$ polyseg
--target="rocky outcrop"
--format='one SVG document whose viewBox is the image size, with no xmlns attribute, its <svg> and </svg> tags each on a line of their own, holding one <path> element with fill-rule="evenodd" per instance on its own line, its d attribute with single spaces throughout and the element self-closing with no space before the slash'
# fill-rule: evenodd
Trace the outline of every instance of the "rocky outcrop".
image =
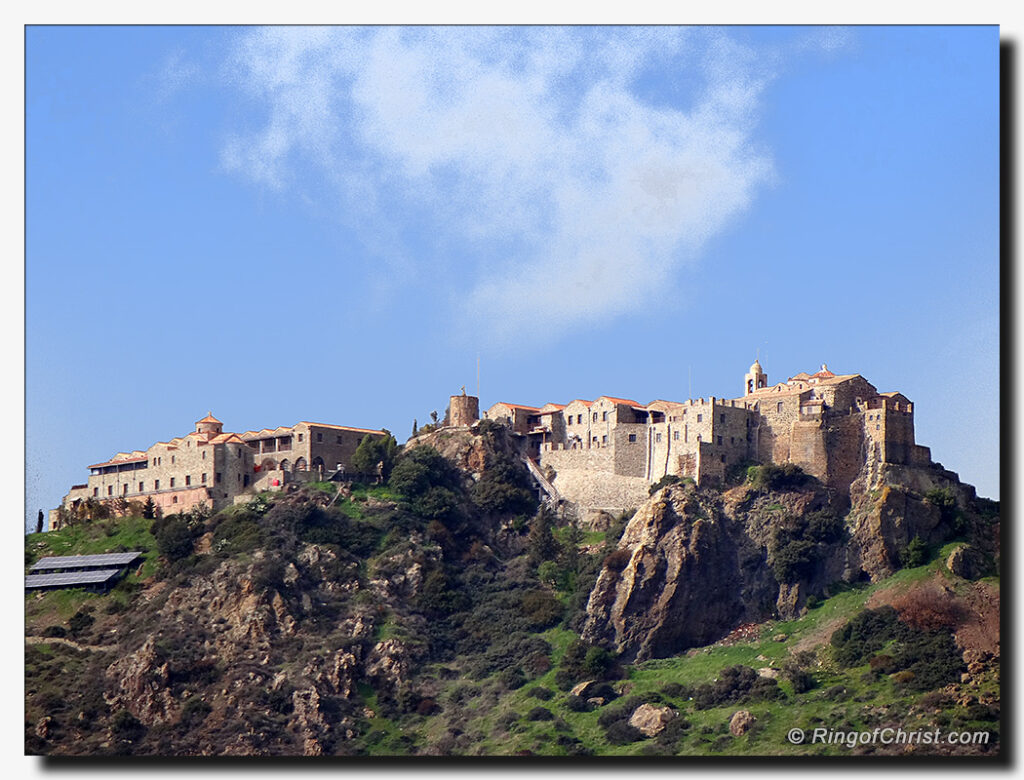
<svg viewBox="0 0 1024 780">
<path fill-rule="evenodd" d="M 663 489 L 639 509 L 625 529 L 617 551 L 608 558 L 589 599 L 583 638 L 589 642 L 614 644 L 619 651 L 640 660 L 669 654 L 681 648 L 712 642 L 737 621 L 744 611 L 739 595 L 741 590 L 737 549 L 715 507 L 699 501 L 691 490 L 680 488 Z"/>
<path fill-rule="evenodd" d="M 169 664 L 162 654 L 157 651 L 155 638 L 150 637 L 139 650 L 112 663 L 106 670 L 108 678 L 111 682 L 110 691 L 104 696 L 111 709 L 126 709 L 147 727 L 176 721 L 180 715 L 181 705 L 171 694 Z"/>
<path fill-rule="evenodd" d="M 732 735 L 737 737 L 747 733 L 757 720 L 748 710 L 738 710 L 731 716 L 729 724 L 729 730 Z"/>
<path fill-rule="evenodd" d="M 629 725 L 634 727 L 648 737 L 655 736 L 665 729 L 666 725 L 679 715 L 675 709 L 667 706 L 659 707 L 649 703 L 645 703 L 639 706 L 632 714 L 629 720 Z"/>
<path fill-rule="evenodd" d="M 953 517 L 970 512 L 974 489 L 958 484 L 955 475 L 935 466 L 910 467 L 875 464 L 854 481 L 848 515 L 846 500 L 812 478 L 798 487 L 765 491 L 744 485 L 722 493 L 681 485 L 665 488 L 640 507 L 627 526 L 616 550 L 607 558 L 589 597 L 583 639 L 617 649 L 628 660 L 644 660 L 715 642 L 742 622 L 759 622 L 772 617 L 790 620 L 800 614 L 810 596 L 821 597 L 834 582 L 885 578 L 899 568 L 913 538 L 935 547 L 955 534 Z M 975 574 L 986 558 L 966 550 L 949 561 L 965 574 Z M 937 490 L 955 498 L 956 505 L 942 508 L 933 496 Z"/>
</svg>

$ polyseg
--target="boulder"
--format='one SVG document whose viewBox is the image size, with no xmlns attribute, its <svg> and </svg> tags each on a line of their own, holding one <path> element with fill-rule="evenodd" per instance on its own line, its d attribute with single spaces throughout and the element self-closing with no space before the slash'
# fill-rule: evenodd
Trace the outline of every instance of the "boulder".
<svg viewBox="0 0 1024 780">
<path fill-rule="evenodd" d="M 646 702 L 634 711 L 629 720 L 629 725 L 634 727 L 648 737 L 653 737 L 660 733 L 670 721 L 678 716 L 678 712 L 669 706 L 659 707 Z"/>
<path fill-rule="evenodd" d="M 730 733 L 734 736 L 740 736 L 748 732 L 757 720 L 748 710 L 740 710 L 733 713 L 730 719 L 729 726 Z"/>
</svg>

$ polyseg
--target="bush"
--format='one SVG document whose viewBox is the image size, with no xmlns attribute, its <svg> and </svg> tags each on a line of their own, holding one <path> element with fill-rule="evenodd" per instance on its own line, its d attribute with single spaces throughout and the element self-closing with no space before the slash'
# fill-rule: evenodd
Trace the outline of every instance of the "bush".
<svg viewBox="0 0 1024 780">
<path fill-rule="evenodd" d="M 111 721 L 111 729 L 120 739 L 135 740 L 146 730 L 140 721 L 131 714 L 128 710 L 123 709 L 118 711 Z"/>
<path fill-rule="evenodd" d="M 763 492 L 774 490 L 784 490 L 802 487 L 809 481 L 810 477 L 798 466 L 792 463 L 778 464 L 767 464 L 759 466 L 753 466 L 748 469 L 747 476 L 749 482 L 756 491 Z"/>
<path fill-rule="evenodd" d="M 693 699 L 698 710 L 749 700 L 770 700 L 779 698 L 783 695 L 775 679 L 760 677 L 754 669 L 740 664 L 720 670 L 719 677 L 715 682 L 699 686 L 695 689 Z"/>
<path fill-rule="evenodd" d="M 570 694 L 566 700 L 566 707 L 573 712 L 587 712 L 592 709 L 592 705 L 589 704 L 587 700 L 579 696 Z"/>
<path fill-rule="evenodd" d="M 527 690 L 527 695 L 544 701 L 550 700 L 555 695 L 554 692 L 549 689 L 542 686 L 535 686 L 528 691 Z"/>
<path fill-rule="evenodd" d="M 644 739 L 644 734 L 624 720 L 620 720 L 613 723 L 605 729 L 605 737 L 610 744 L 617 745 L 629 744 Z"/>
<path fill-rule="evenodd" d="M 911 568 L 923 565 L 929 560 L 929 550 L 928 546 L 920 537 L 915 535 L 908 545 L 899 552 L 899 557 L 902 568 Z"/>
<path fill-rule="evenodd" d="M 529 711 L 526 718 L 531 721 L 549 721 L 554 719 L 553 714 L 546 708 L 542 706 L 536 706 Z"/>
<path fill-rule="evenodd" d="M 471 500 L 483 512 L 491 514 L 507 515 L 511 514 L 530 515 L 537 511 L 538 501 L 525 467 L 511 456 L 502 454 L 493 454 L 488 456 L 485 468 L 480 478 L 472 487 L 470 491 Z"/>
<path fill-rule="evenodd" d="M 67 636 L 67 630 L 61 626 L 57 625 L 49 625 L 42 632 L 42 636 L 47 637 L 63 638 Z"/>
<path fill-rule="evenodd" d="M 660 490 L 665 487 L 677 484 L 681 482 L 681 478 L 676 475 L 666 475 L 656 482 L 657 483 L 652 484 L 649 490 L 649 495 L 653 495 Z"/>
<path fill-rule="evenodd" d="M 632 557 L 632 551 L 625 548 L 619 548 L 607 555 L 603 563 L 604 567 L 615 572 L 620 572 L 625 569 Z"/>
<path fill-rule="evenodd" d="M 93 625 L 95 621 L 92 615 L 80 610 L 73 615 L 68 621 L 71 634 L 76 637 L 80 636 L 86 632 Z"/>
<path fill-rule="evenodd" d="M 564 613 L 564 608 L 559 600 L 548 591 L 536 590 L 524 594 L 522 602 L 522 613 L 529 623 L 532 630 L 539 631 L 551 627 L 561 619 Z"/>
<path fill-rule="evenodd" d="M 154 534 L 158 552 L 170 562 L 179 561 L 191 555 L 194 549 L 192 532 L 189 527 L 187 520 L 179 516 L 171 515 L 161 520 L 154 521 L 155 530 Z"/>
<path fill-rule="evenodd" d="M 374 436 L 366 434 L 352 455 L 352 465 L 357 473 L 365 475 L 376 475 L 378 463 L 383 462 L 383 476 L 386 481 L 391 474 L 398 452 L 398 445 L 394 437 L 385 429 L 385 436 Z"/>
</svg>

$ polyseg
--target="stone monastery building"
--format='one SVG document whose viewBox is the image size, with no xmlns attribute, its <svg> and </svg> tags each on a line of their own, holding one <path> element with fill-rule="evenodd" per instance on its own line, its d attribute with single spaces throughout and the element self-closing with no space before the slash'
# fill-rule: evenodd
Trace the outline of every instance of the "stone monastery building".
<svg viewBox="0 0 1024 780">
<path fill-rule="evenodd" d="M 385 431 L 299 421 L 295 426 L 239 433 L 223 432 L 222 422 L 210 414 L 195 423 L 195 430 L 187 435 L 151 445 L 148 449 L 119 453 L 109 460 L 91 465 L 88 483 L 73 486 L 61 504 L 67 509 L 86 499 L 111 500 L 121 497 L 135 501 L 150 499 L 166 513 L 185 511 L 203 502 L 215 511 L 234 502 L 236 497 L 264 490 L 281 489 L 287 482 L 318 479 L 342 469 L 351 470 L 351 458 L 364 436 L 387 436 Z M 49 528 L 59 527 L 55 509 L 51 514 Z"/>
<path fill-rule="evenodd" d="M 757 360 L 744 377 L 742 396 L 730 399 L 712 397 L 678 402 L 659 400 L 643 405 L 633 400 L 607 396 L 539 407 L 501 402 L 484 411 L 485 418 L 504 423 L 523 438 L 526 451 L 560 496 L 584 508 L 616 510 L 635 506 L 648 497 L 649 486 L 668 474 L 691 478 L 698 483 L 721 482 L 729 469 L 752 463 L 794 463 L 832 487 L 846 491 L 865 463 L 930 464 L 930 450 L 914 443 L 913 403 L 899 392 L 881 393 L 859 374 L 834 375 L 825 365 L 815 374 L 801 373 L 773 386 Z"/>
</svg>

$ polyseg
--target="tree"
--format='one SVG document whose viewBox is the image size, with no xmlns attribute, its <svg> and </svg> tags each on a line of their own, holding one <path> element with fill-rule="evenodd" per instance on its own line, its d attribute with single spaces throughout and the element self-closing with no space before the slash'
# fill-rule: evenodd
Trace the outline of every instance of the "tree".
<svg viewBox="0 0 1024 780">
<path fill-rule="evenodd" d="M 156 515 L 156 506 L 151 496 L 148 496 L 144 504 L 142 511 L 142 517 L 145 519 L 155 519 Z"/>
<path fill-rule="evenodd" d="M 390 432 L 384 429 L 385 436 L 374 436 L 367 434 L 360 443 L 352 457 L 352 463 L 354 468 L 358 473 L 366 475 L 376 473 L 378 464 L 383 463 L 383 476 L 385 480 L 389 477 L 398 453 L 398 447 L 397 442 Z"/>
<path fill-rule="evenodd" d="M 417 436 L 418 430 L 418 421 L 414 418 L 412 429 L 411 437 L 413 437 Z"/>
<path fill-rule="evenodd" d="M 552 532 L 552 522 L 550 510 L 546 506 L 542 506 L 530 522 L 530 528 L 527 542 L 530 560 L 535 566 L 543 561 L 554 560 L 560 550 L 559 545 Z"/>
<path fill-rule="evenodd" d="M 44 519 L 43 511 L 40 509 L 38 512 L 35 533 L 41 533 L 43 529 Z"/>
<path fill-rule="evenodd" d="M 174 516 L 159 524 L 155 533 L 157 550 L 171 562 L 187 557 L 193 553 L 193 538 L 187 520 L 178 516 Z"/>
<path fill-rule="evenodd" d="M 431 420 L 434 425 L 438 424 L 438 412 L 435 410 L 430 413 Z"/>
</svg>

